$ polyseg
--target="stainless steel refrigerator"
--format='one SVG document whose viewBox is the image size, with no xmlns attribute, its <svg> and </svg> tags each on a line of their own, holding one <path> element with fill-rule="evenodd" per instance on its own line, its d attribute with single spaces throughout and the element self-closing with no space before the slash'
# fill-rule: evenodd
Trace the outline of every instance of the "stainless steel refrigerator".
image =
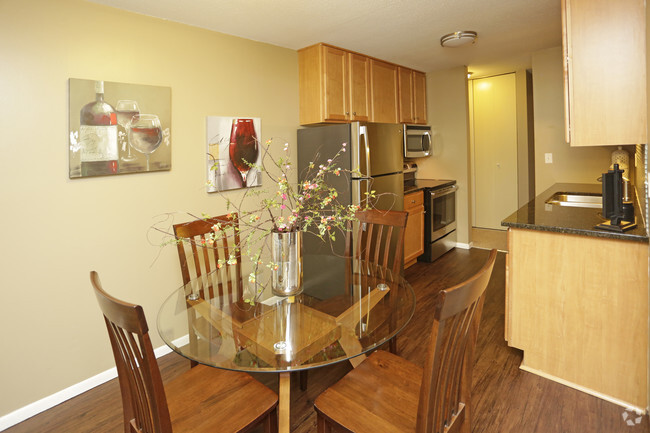
<svg viewBox="0 0 650 433">
<path fill-rule="evenodd" d="M 358 168 L 362 175 L 350 178 L 343 176 L 337 177 L 332 175 L 326 179 L 328 183 L 337 189 L 339 202 L 346 204 L 359 204 L 365 196 L 365 192 L 373 190 L 380 196 L 375 204 L 376 208 L 384 210 L 403 210 L 403 126 L 399 124 L 389 124 L 353 122 L 349 124 L 338 124 L 298 129 L 298 146 L 297 156 L 299 180 L 301 180 L 309 164 L 313 162 L 318 166 L 334 156 L 346 142 L 346 150 L 337 161 L 337 166 L 351 170 Z M 304 237 L 304 273 L 310 275 L 305 280 L 305 292 L 317 297 L 319 292 L 337 287 L 343 288 L 343 281 L 331 281 L 332 275 L 343 275 L 344 234 L 339 233 L 334 243 L 324 242 L 316 236 L 306 233 Z"/>
</svg>

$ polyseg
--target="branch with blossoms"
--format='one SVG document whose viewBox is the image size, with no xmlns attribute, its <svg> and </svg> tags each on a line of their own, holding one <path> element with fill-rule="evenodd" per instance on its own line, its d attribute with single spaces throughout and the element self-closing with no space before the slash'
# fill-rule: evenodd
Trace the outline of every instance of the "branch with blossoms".
<svg viewBox="0 0 650 433">
<path fill-rule="evenodd" d="M 312 161 L 300 176 L 301 181 L 293 182 L 290 177 L 293 167 L 288 143 L 284 142 L 280 156 L 276 158 L 271 151 L 274 141 L 269 140 L 261 146 L 262 156 L 260 164 L 247 163 L 251 169 L 255 169 L 267 177 L 276 188 L 270 190 L 263 188 L 247 188 L 236 203 L 231 200 L 232 192 L 218 192 L 225 200 L 228 213 L 224 222 L 215 224 L 212 228 L 212 232 L 206 235 L 206 248 L 214 247 L 219 239 L 225 235 L 225 229 L 235 213 L 239 216 L 237 229 L 240 241 L 231 251 L 230 257 L 219 260 L 218 267 L 237 264 L 237 253 L 249 258 L 254 267 L 247 280 L 256 286 L 255 294 L 246 301 L 254 303 L 265 282 L 259 280 L 262 268 L 277 269 L 278 265 L 266 257 L 271 257 L 270 242 L 270 233 L 277 232 L 303 231 L 318 236 L 324 241 L 334 241 L 337 233 L 344 233 L 353 221 L 358 210 L 370 208 L 378 195 L 373 191 L 368 191 L 361 204 L 345 204 L 338 201 L 338 191 L 327 183 L 327 178 L 345 176 L 350 180 L 352 176 L 362 176 L 358 169 L 350 170 L 342 168 L 336 162 L 347 150 L 347 144 L 343 143 L 337 153 L 318 166 Z M 193 242 L 191 239 L 168 239 L 168 243 Z M 321 154 L 315 153 L 314 160 L 319 161 Z M 203 214 L 200 219 L 208 219 L 209 215 Z"/>
</svg>

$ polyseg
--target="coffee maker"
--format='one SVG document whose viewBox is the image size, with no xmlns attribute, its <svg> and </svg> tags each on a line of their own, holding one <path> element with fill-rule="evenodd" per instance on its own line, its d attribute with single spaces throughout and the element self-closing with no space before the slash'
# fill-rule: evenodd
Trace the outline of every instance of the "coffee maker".
<svg viewBox="0 0 650 433">
<path fill-rule="evenodd" d="M 618 232 L 622 232 L 636 227 L 636 221 L 634 215 L 634 209 L 629 188 L 629 181 L 623 179 L 623 174 L 624 170 L 619 169 L 619 164 L 614 164 L 612 169 L 602 175 L 602 216 L 608 220 L 606 222 L 596 225 L 595 228 Z M 626 187 L 624 189 L 624 183 L 626 183 Z"/>
</svg>

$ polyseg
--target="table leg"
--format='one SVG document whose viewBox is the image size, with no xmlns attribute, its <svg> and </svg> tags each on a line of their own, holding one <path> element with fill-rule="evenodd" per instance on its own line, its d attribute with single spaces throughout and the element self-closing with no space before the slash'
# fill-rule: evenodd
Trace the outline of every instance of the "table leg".
<svg viewBox="0 0 650 433">
<path fill-rule="evenodd" d="M 279 410 L 278 417 L 279 433 L 289 433 L 290 431 L 290 372 L 284 372 L 279 374 Z"/>
</svg>

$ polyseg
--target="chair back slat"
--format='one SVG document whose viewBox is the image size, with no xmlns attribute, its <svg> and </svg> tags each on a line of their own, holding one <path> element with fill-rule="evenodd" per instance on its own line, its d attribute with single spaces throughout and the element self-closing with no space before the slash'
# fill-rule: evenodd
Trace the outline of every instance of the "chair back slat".
<svg viewBox="0 0 650 433">
<path fill-rule="evenodd" d="M 147 323 L 141 306 L 124 302 L 112 297 L 103 290 L 97 273 L 93 271 L 90 275 L 92 285 L 101 310 L 104 316 L 116 364 L 123 404 L 125 432 L 160 433 L 171 433 L 171 423 L 162 381 L 149 336 Z"/>
<path fill-rule="evenodd" d="M 469 414 L 469 400 L 471 392 L 471 376 L 473 356 L 484 299 L 484 294 L 487 287 L 496 258 L 497 250 L 492 250 L 485 265 L 472 277 L 463 283 L 442 291 L 437 296 L 434 309 L 434 320 L 424 368 L 418 410 L 416 433 L 438 433 L 457 431 L 458 427 Z"/>
<path fill-rule="evenodd" d="M 385 267 L 390 269 L 396 274 L 400 273 L 403 260 L 403 253 L 404 233 L 408 216 L 408 212 L 398 211 L 366 210 L 356 212 L 358 229 L 354 230 L 351 226 L 346 234 L 346 256 Z"/>
<path fill-rule="evenodd" d="M 243 297 L 243 282 L 241 276 L 241 253 L 239 249 L 240 239 L 238 213 L 225 215 L 178 224 L 173 226 L 175 236 L 178 240 L 177 247 L 184 285 L 213 271 L 216 275 L 210 280 L 217 282 L 216 287 L 211 284 L 206 284 L 199 292 L 204 299 L 211 299 L 218 295 L 224 302 L 233 302 Z M 218 261 L 227 262 L 232 255 L 236 263 L 223 265 Z M 219 223 L 221 230 L 216 231 L 212 228 Z"/>
</svg>

